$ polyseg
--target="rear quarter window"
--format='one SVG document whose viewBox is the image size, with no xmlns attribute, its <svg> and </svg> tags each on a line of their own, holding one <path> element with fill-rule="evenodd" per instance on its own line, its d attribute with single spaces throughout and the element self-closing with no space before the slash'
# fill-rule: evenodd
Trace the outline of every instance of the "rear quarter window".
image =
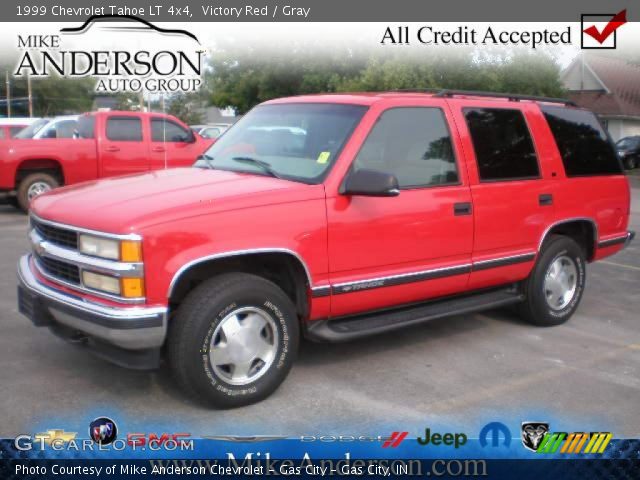
<svg viewBox="0 0 640 480">
<path fill-rule="evenodd" d="M 622 168 L 608 135 L 594 113 L 588 111 L 559 107 L 543 106 L 541 109 L 549 125 L 562 159 L 567 177 L 622 174 Z"/>
</svg>

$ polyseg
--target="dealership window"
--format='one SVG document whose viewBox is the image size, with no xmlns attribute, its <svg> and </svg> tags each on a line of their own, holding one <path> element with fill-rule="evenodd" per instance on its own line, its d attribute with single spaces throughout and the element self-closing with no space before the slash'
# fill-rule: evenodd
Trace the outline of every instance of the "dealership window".
<svg viewBox="0 0 640 480">
<path fill-rule="evenodd" d="M 545 106 L 542 110 L 554 137 L 564 165 L 566 175 L 570 177 L 577 176 L 616 174 L 622 173 L 622 168 L 606 132 L 594 114 L 588 111 L 568 108 Z"/>
<path fill-rule="evenodd" d="M 142 126 L 140 118 L 126 117 L 112 117 L 107 120 L 106 133 L 107 138 L 112 141 L 142 141 Z"/>
<path fill-rule="evenodd" d="M 402 107 L 389 109 L 382 113 L 359 152 L 354 162 L 354 169 L 371 169 L 393 174 L 398 178 L 399 186 L 404 189 L 453 184 L 458 183 L 458 176 L 451 138 L 442 109 L 427 107 Z"/>
<path fill-rule="evenodd" d="M 174 122 L 168 120 L 157 118 L 151 120 L 152 132 L 152 142 L 188 142 L 192 137 L 189 131 Z"/>
<path fill-rule="evenodd" d="M 536 154 L 531 136 L 522 111 L 511 109 L 477 108 L 464 109 L 464 114 L 471 136 L 481 181 L 493 181 L 526 179 L 540 177 L 539 168 Z"/>
</svg>

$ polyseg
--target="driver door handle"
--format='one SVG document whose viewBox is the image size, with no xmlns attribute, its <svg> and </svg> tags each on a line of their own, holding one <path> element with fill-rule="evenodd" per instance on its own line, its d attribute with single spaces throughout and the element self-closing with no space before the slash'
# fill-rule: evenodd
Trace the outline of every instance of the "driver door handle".
<svg viewBox="0 0 640 480">
<path fill-rule="evenodd" d="M 461 202 L 459 203 L 455 203 L 453 209 L 454 207 L 454 215 L 457 216 L 467 215 L 471 215 L 472 211 L 472 206 L 470 202 Z"/>
<path fill-rule="evenodd" d="M 164 147 L 163 147 L 157 146 L 159 147 L 153 147 L 152 150 L 154 152 L 164 152 L 166 151 Z"/>
<path fill-rule="evenodd" d="M 116 146 L 107 146 L 106 148 L 105 146 L 105 151 L 110 152 L 116 152 L 120 151 L 120 148 Z"/>
</svg>

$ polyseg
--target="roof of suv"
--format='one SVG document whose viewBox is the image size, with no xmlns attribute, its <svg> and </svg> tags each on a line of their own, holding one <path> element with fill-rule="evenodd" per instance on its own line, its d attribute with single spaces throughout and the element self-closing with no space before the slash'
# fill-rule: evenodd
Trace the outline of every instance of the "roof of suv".
<svg viewBox="0 0 640 480">
<path fill-rule="evenodd" d="M 335 103 L 348 104 L 371 105 L 385 99 L 393 98 L 398 99 L 412 97 L 449 98 L 494 100 L 499 102 L 520 101 L 525 101 L 560 104 L 566 106 L 576 106 L 571 101 L 567 99 L 516 94 L 472 91 L 449 90 L 443 89 L 441 90 L 416 90 L 377 92 L 367 92 L 312 94 L 280 98 L 264 102 L 268 104 L 289 103 L 299 102 L 306 103 Z"/>
</svg>

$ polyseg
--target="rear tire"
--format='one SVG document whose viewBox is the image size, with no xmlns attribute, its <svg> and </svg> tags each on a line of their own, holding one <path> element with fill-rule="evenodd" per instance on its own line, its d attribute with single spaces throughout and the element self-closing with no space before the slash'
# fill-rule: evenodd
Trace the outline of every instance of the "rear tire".
<svg viewBox="0 0 640 480">
<path fill-rule="evenodd" d="M 581 247 L 569 237 L 554 235 L 545 242 L 534 268 L 524 285 L 525 300 L 520 306 L 520 315 L 533 325 L 544 326 L 552 326 L 559 325 L 567 321 L 577 309 L 585 287 L 586 271 L 585 254 Z"/>
<path fill-rule="evenodd" d="M 232 408 L 257 402 L 272 394 L 285 379 L 296 357 L 299 344 L 299 325 L 296 311 L 292 302 L 283 291 L 270 281 L 254 275 L 239 273 L 224 274 L 204 282 L 191 292 L 183 302 L 171 322 L 168 341 L 168 351 L 169 363 L 177 381 L 187 393 L 198 398 L 208 405 L 219 408 Z"/>
<path fill-rule="evenodd" d="M 30 203 L 35 197 L 59 186 L 58 180 L 50 174 L 39 172 L 27 175 L 24 179 L 22 179 L 17 189 L 17 202 L 19 206 L 23 211 L 28 212 Z"/>
</svg>

